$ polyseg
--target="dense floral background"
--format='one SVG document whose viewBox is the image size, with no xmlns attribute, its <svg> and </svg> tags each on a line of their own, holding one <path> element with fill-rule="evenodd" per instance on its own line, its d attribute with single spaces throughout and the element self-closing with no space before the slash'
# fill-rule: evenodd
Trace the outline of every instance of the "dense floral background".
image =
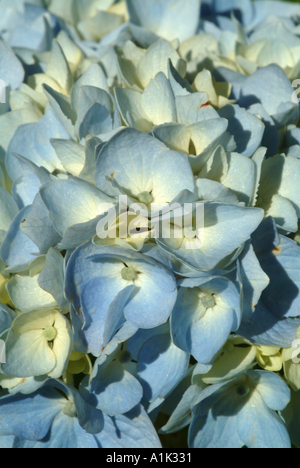
<svg viewBox="0 0 300 468">
<path fill-rule="evenodd" d="M 0 0 L 0 448 L 287 448 L 300 446 L 300 116 L 300 3 L 265 0 Z"/>
</svg>

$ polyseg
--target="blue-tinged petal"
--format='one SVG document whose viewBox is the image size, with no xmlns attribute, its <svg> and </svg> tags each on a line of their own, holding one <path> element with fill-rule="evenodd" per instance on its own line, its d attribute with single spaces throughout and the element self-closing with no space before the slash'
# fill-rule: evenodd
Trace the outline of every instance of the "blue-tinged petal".
<svg viewBox="0 0 300 468">
<path fill-rule="evenodd" d="M 189 147 L 191 139 L 191 135 L 189 131 L 186 126 L 175 122 L 172 123 L 160 125 L 153 129 L 153 133 L 154 137 L 161 141 L 168 147 L 173 150 L 189 154 Z"/>
<path fill-rule="evenodd" d="M 149 402 L 156 400 L 158 398 L 165 398 L 170 391 L 177 385 L 184 375 L 187 370 L 189 362 L 189 354 L 179 349 L 172 341 L 168 332 L 168 334 L 154 336 L 145 342 L 139 353 L 138 360 L 138 371 L 137 376 L 142 384 L 144 389 L 144 395 Z"/>
<path fill-rule="evenodd" d="M 93 379 L 93 384 L 92 388 L 93 392 L 93 396 L 97 398 L 97 408 L 101 409 L 103 412 L 113 417 L 120 414 L 124 414 L 131 410 L 139 404 L 143 395 L 143 388 L 136 378 L 123 368 L 123 366 L 117 361 L 116 361 L 109 364 L 106 369 Z"/>
<path fill-rule="evenodd" d="M 71 174 L 76 177 L 78 177 L 84 167 L 86 158 L 85 159 L 85 154 L 84 147 L 70 140 L 58 139 L 51 139 L 50 141 L 55 151 L 57 156 L 61 162 L 66 172 Z"/>
<path fill-rule="evenodd" d="M 150 122 L 148 117 L 142 106 L 142 93 L 131 89 L 124 88 L 120 88 L 116 87 L 115 92 L 116 99 L 120 113 L 126 125 L 146 133 L 150 131 L 153 127 L 152 123 Z"/>
<path fill-rule="evenodd" d="M 284 382 L 281 383 L 280 377 L 272 374 L 273 378 L 272 384 L 276 387 L 278 385 L 278 393 L 271 397 L 271 408 L 263 397 L 259 390 L 259 380 L 264 381 L 266 371 L 250 371 L 225 384 L 220 384 L 209 387 L 202 392 L 194 409 L 195 416 L 190 427 L 189 439 L 192 447 L 221 447 L 236 448 L 245 446 L 255 448 L 289 447 L 290 443 L 283 421 L 272 408 L 284 408 L 288 402 L 289 389 Z M 269 424 L 269 430 L 265 424 L 266 420 Z M 268 382 L 268 376 L 265 381 Z"/>
<path fill-rule="evenodd" d="M 214 268 L 223 260 L 241 246 L 246 241 L 247 241 L 263 219 L 263 211 L 258 209 L 208 202 L 204 204 L 204 226 L 198 226 L 199 231 L 195 238 L 191 240 L 184 237 L 182 240 L 174 239 L 161 238 L 157 240 L 158 245 L 165 250 L 172 256 L 197 269 L 208 271 Z M 200 236 L 203 236 L 201 241 Z"/>
<path fill-rule="evenodd" d="M 229 14 L 233 9 L 237 13 L 243 24 L 248 24 L 254 16 L 254 10 L 255 8 L 249 0 L 241 0 L 243 1 L 237 0 L 214 0 L 213 5 L 214 11 L 218 14 Z"/>
<path fill-rule="evenodd" d="M 276 411 L 280 411 L 284 409 L 290 401 L 291 393 L 289 388 L 283 380 L 278 378 L 276 374 L 271 372 L 257 371 L 249 371 L 248 374 L 252 382 L 257 384 L 256 389 L 260 394 L 265 404 L 272 410 Z"/>
<path fill-rule="evenodd" d="M 280 241 L 279 235 L 274 221 L 271 217 L 266 217 L 251 236 L 252 243 L 256 254 L 258 257 L 275 249 L 279 245 Z"/>
<path fill-rule="evenodd" d="M 5 82 L 6 86 L 10 86 L 12 90 L 18 89 L 24 79 L 25 73 L 22 64 L 7 43 L 2 40 L 0 42 L 0 73 L 1 79 Z"/>
<path fill-rule="evenodd" d="M 144 89 L 149 84 L 151 79 L 154 79 L 157 74 L 161 72 L 167 75 L 167 68 L 168 60 L 172 61 L 176 70 L 183 76 L 186 72 L 186 62 L 180 58 L 180 57 L 174 46 L 169 42 L 161 38 L 160 38 L 152 44 L 146 51 L 139 61 L 136 69 L 139 81 Z"/>
<path fill-rule="evenodd" d="M 191 408 L 193 407 L 195 400 L 201 391 L 202 389 L 197 385 L 191 385 L 184 393 L 179 403 L 172 414 L 168 421 L 159 431 L 160 434 L 171 434 L 179 431 L 188 425 L 189 425 L 192 420 Z M 203 389 L 205 386 L 203 384 Z"/>
<path fill-rule="evenodd" d="M 255 166 L 255 184 L 253 194 L 251 201 L 251 206 L 255 206 L 257 201 L 258 193 L 259 186 L 263 161 L 264 161 L 266 156 L 267 148 L 261 147 L 254 154 L 251 158 Z"/>
<path fill-rule="evenodd" d="M 57 180 L 43 187 L 40 192 L 43 202 L 48 210 L 50 219 L 58 233 L 63 237 L 66 230 L 71 226 L 88 222 L 94 219 L 100 215 L 101 211 L 98 211 L 98 206 L 109 201 L 109 198 L 94 188 L 94 187 L 80 179 L 71 178 L 67 180 Z"/>
<path fill-rule="evenodd" d="M 272 64 L 266 67 L 258 69 L 252 76 L 248 77 L 244 84 L 242 85 L 239 103 L 242 107 L 248 108 L 251 104 L 260 103 L 271 116 L 275 116 L 280 113 L 280 105 L 287 103 L 292 104 L 292 97 L 294 90 L 289 79 L 287 77 L 282 69 L 278 65 Z M 294 107 L 296 110 L 296 106 L 294 103 Z"/>
<path fill-rule="evenodd" d="M 241 88 L 248 78 L 247 75 L 242 74 L 228 68 L 222 67 L 218 67 L 214 70 L 213 75 L 217 82 L 229 82 L 232 86 L 232 91 L 230 97 L 232 99 L 238 100 L 240 96 L 241 92 Z"/>
<path fill-rule="evenodd" d="M 274 194 L 267 204 L 261 203 L 260 204 L 261 207 L 265 207 L 266 216 L 271 216 L 274 220 L 279 228 L 283 231 L 287 232 L 288 235 L 291 232 L 295 232 L 298 230 L 298 226 L 299 206 L 295 208 L 291 202 L 286 198 L 278 194 Z"/>
<path fill-rule="evenodd" d="M 113 417 L 105 416 L 105 425 L 103 431 L 95 437 L 100 444 L 102 448 L 148 448 L 161 448 L 161 443 L 149 418 L 142 406 L 138 406 L 126 414 Z"/>
<path fill-rule="evenodd" d="M 257 103 L 252 105 L 247 109 L 248 113 L 259 116 L 265 127 L 265 129 L 262 140 L 261 145 L 267 149 L 267 157 L 272 157 L 273 155 L 278 153 L 279 147 L 279 135 L 275 123 L 273 119 L 264 108 L 261 104 Z"/>
<path fill-rule="evenodd" d="M 98 434 L 103 428 L 104 424 L 104 420 L 102 412 L 92 405 L 86 401 L 77 389 L 70 385 L 67 386 L 60 381 L 49 381 L 49 384 L 61 390 L 68 395 L 70 401 L 74 400 L 74 404 L 76 409 L 76 413 L 80 426 L 87 432 L 91 434 Z"/>
<path fill-rule="evenodd" d="M 170 331 L 169 325 L 170 324 L 166 323 L 158 327 L 152 329 L 148 329 L 144 330 L 140 329 L 134 334 L 132 338 L 129 338 L 126 344 L 126 348 L 130 353 L 134 361 L 138 361 L 139 353 L 141 349 L 148 340 L 154 336 L 159 335 L 167 335 Z"/>
<path fill-rule="evenodd" d="M 160 72 L 150 82 L 146 88 L 142 96 L 142 106 L 148 118 L 154 125 L 154 126 L 170 122 L 176 121 L 176 112 L 174 96 L 169 82 L 164 73 Z"/>
<path fill-rule="evenodd" d="M 79 94 L 79 107 L 75 129 L 76 136 L 81 140 L 90 134 L 97 135 L 111 131 L 113 128 L 113 120 L 112 118 L 113 104 L 112 100 L 107 92 L 101 89 L 91 86 L 81 86 Z"/>
<path fill-rule="evenodd" d="M 191 154 L 189 158 L 194 172 L 198 172 L 201 168 L 206 158 L 208 158 L 213 150 L 220 144 L 226 141 L 228 124 L 227 119 L 215 118 L 210 118 L 194 124 L 188 127 L 191 136 L 191 140 L 190 144 L 193 143 L 196 151 L 196 158 Z"/>
<path fill-rule="evenodd" d="M 207 179 L 199 178 L 196 182 L 198 193 L 199 200 L 211 201 L 223 203 L 232 205 L 240 203 L 237 196 L 231 189 L 227 188 L 222 184 L 213 180 Z"/>
<path fill-rule="evenodd" d="M 228 105 L 218 111 L 219 116 L 228 120 L 228 132 L 236 145 L 236 151 L 245 156 L 251 156 L 258 148 L 261 144 L 265 128 L 263 122 L 256 117 L 237 105 Z"/>
<path fill-rule="evenodd" d="M 37 449 L 85 449 L 100 448 L 92 434 L 88 434 L 79 424 L 77 418 L 70 417 L 61 412 L 61 413 L 56 416 L 50 429 L 48 434 L 42 439 L 37 441 L 23 440 L 18 444 L 18 448 Z"/>
<path fill-rule="evenodd" d="M 258 204 L 264 208 L 267 211 L 274 195 L 279 195 L 290 201 L 295 210 L 299 219 L 300 216 L 300 200 L 298 186 L 298 180 L 300 172 L 300 160 L 291 156 L 286 156 L 282 154 L 267 159 L 263 162 L 260 181 Z M 284 224 L 280 219 L 281 213 L 276 208 L 276 203 L 274 208 L 271 205 L 271 209 L 277 216 L 279 225 Z M 272 178 L 269 177 L 270 171 L 272 174 Z"/>
<path fill-rule="evenodd" d="M 144 192 L 151 194 L 153 203 L 170 203 L 181 191 L 186 190 L 194 191 L 194 183 L 192 171 L 186 155 L 176 152 L 170 151 L 164 144 L 150 136 L 132 129 L 125 129 L 113 137 L 103 148 L 97 158 L 95 177 L 96 186 L 110 196 L 118 196 L 120 192 L 114 185 L 115 181 L 125 194 L 137 199 L 138 196 Z"/>
<path fill-rule="evenodd" d="M 61 250 L 67 250 L 71 249 L 72 250 L 88 241 L 93 238 L 96 234 L 97 230 L 97 226 L 101 218 L 100 216 L 97 217 L 89 221 L 78 224 L 73 225 L 68 227 L 65 232 L 63 238 L 57 247 Z"/>
<path fill-rule="evenodd" d="M 264 407 L 258 395 L 255 392 L 251 399 L 251 405 L 246 405 L 237 416 L 237 431 L 240 438 L 248 448 L 291 448 L 291 444 L 289 436 L 283 420 L 274 412 Z"/>
<path fill-rule="evenodd" d="M 297 243 L 286 237 L 280 235 L 280 243 L 273 249 L 271 244 L 268 250 L 264 255 L 258 255 L 261 266 L 270 279 L 270 285 L 266 288 L 262 294 L 262 299 L 263 303 L 273 314 L 279 318 L 286 317 L 299 317 L 300 285 L 300 248 Z"/>
<path fill-rule="evenodd" d="M 14 448 L 15 436 L 0 436 L 0 446 L 1 450 L 3 448 L 7 449 L 10 448 Z"/>
<path fill-rule="evenodd" d="M 25 180 L 33 175 L 37 177 L 41 185 L 47 184 L 47 183 L 51 182 L 54 178 L 46 168 L 42 166 L 40 167 L 30 160 L 20 154 L 14 153 L 13 156 L 13 161 L 18 161 L 20 168 L 20 172 Z M 17 177 L 21 176 L 17 173 Z"/>
<path fill-rule="evenodd" d="M 299 320 L 288 318 L 281 319 L 269 311 L 261 300 L 256 307 L 252 315 L 251 320 L 247 322 L 243 322 L 237 332 L 239 334 L 253 342 L 261 345 L 272 346 L 276 346 L 284 348 L 290 347 L 292 345 L 293 341 L 297 339 L 297 330 L 300 324 Z"/>
<path fill-rule="evenodd" d="M 50 137 L 64 138 L 68 138 L 68 135 L 62 124 L 58 120 L 50 108 L 37 123 L 29 123 L 25 125 L 20 125 L 10 143 L 6 157 L 6 166 L 9 174 L 13 181 L 17 179 L 21 176 L 21 169 L 20 164 L 13 155 L 13 153 L 20 154 L 30 161 L 34 162 L 37 166 L 46 168 L 51 173 L 57 169 L 63 171 L 63 167 L 54 150 L 50 143 Z"/>
<path fill-rule="evenodd" d="M 175 279 L 171 273 L 160 264 L 149 258 L 145 258 L 140 254 L 130 250 L 126 250 L 119 247 L 98 247 L 87 244 L 76 250 L 70 259 L 67 268 L 66 297 L 70 298 L 79 314 L 80 308 L 79 296 L 90 279 L 99 277 L 97 297 L 101 297 L 101 301 L 107 308 L 118 293 L 128 286 L 134 285 L 135 289 L 133 294 L 124 309 L 124 316 L 133 324 L 138 327 L 149 328 L 160 325 L 168 319 L 176 299 L 177 291 Z M 126 270 L 129 266 L 131 276 L 126 279 Z M 158 275 L 160 280 L 156 281 Z M 152 290 L 149 296 L 149 289 Z"/>
<path fill-rule="evenodd" d="M 183 79 L 174 66 L 170 58 L 168 61 L 168 75 L 167 75 L 169 80 L 175 97 L 180 96 L 185 96 L 193 93 L 194 91 L 188 81 Z"/>
<path fill-rule="evenodd" d="M 189 433 L 189 446 L 192 448 L 240 448 L 244 445 L 237 432 L 237 425 L 236 416 L 230 414 L 230 411 L 234 411 L 234 402 L 227 398 L 224 402 L 224 414 L 216 417 L 211 410 L 205 415 L 197 415 L 193 420 L 190 426 Z"/>
<path fill-rule="evenodd" d="M 38 283 L 38 275 L 32 276 L 34 277 L 28 276 L 15 275 L 7 282 L 7 290 L 12 302 L 17 309 L 24 313 L 39 309 L 48 309 L 57 307 L 57 303 L 52 295 L 41 288 Z"/>
<path fill-rule="evenodd" d="M 0 187 L 0 244 L 5 236 L 7 232 L 12 221 L 19 211 L 17 205 L 11 195 L 2 187 Z"/>
<path fill-rule="evenodd" d="M 49 60 L 47 64 L 46 71 L 46 75 L 51 77 L 57 82 L 61 89 L 65 91 L 68 95 L 71 91 L 72 87 L 74 83 L 73 78 L 68 62 L 62 49 L 58 41 L 55 38 L 52 42 L 52 47 Z"/>
<path fill-rule="evenodd" d="M 121 349 L 122 344 L 131 338 L 137 333 L 138 329 L 128 322 L 125 322 L 106 347 L 102 351 L 101 355 L 96 360 L 88 381 L 84 383 L 85 387 L 88 383 L 92 393 L 93 389 L 94 383 L 97 387 L 97 378 L 95 381 L 95 376 L 101 377 L 101 375 L 114 359 L 118 359 L 121 363 L 120 357 L 122 356 Z M 92 398 L 90 393 L 86 394 L 86 388 L 81 386 L 80 390 L 84 397 L 87 401 Z"/>
<path fill-rule="evenodd" d="M 51 426 L 54 419 L 61 411 L 66 400 L 54 389 L 44 388 L 28 397 L 20 394 L 13 396 L 7 396 L 0 399 L 1 414 L 0 415 L 0 433 L 3 435 L 14 435 L 23 439 L 35 441 L 39 440 L 46 436 Z"/>
<path fill-rule="evenodd" d="M 227 153 L 228 166 L 228 171 L 224 178 L 222 178 L 222 184 L 230 189 L 235 193 L 239 200 L 239 201 L 244 202 L 246 206 L 250 206 L 253 199 L 256 185 L 256 174 L 257 170 L 254 162 L 249 158 L 240 154 L 236 153 Z"/>
<path fill-rule="evenodd" d="M 127 0 L 127 5 L 129 12 L 131 22 L 139 26 L 141 26 L 169 40 L 178 39 L 183 41 L 194 35 L 197 29 L 200 17 L 200 0 L 191 0 L 188 4 L 181 0 L 168 0 L 164 2 L 149 0 L 144 1 L 140 0 Z"/>
<path fill-rule="evenodd" d="M 68 308 L 69 304 L 64 295 L 64 260 L 62 256 L 56 249 L 50 248 L 47 253 L 45 265 L 38 278 L 38 283 L 41 288 L 45 291 L 51 294 L 54 298 L 62 311 L 66 310 Z"/>
<path fill-rule="evenodd" d="M 20 393 L 24 395 L 29 395 L 35 392 L 39 389 L 44 386 L 45 382 L 48 380 L 48 376 L 31 377 L 25 378 L 18 378 L 6 376 L 3 373 L 1 376 L 1 386 L 7 388 L 10 394 L 13 395 Z"/>
<path fill-rule="evenodd" d="M 261 267 L 250 241 L 248 241 L 242 254 L 239 258 L 241 279 L 243 284 L 243 320 L 251 319 L 251 316 L 254 311 L 257 304 L 260 299 L 262 293 L 270 283 L 269 277 L 266 274 Z"/>
<path fill-rule="evenodd" d="M 20 210 L 29 205 L 32 205 L 35 198 L 39 190 L 41 184 L 37 176 L 33 173 L 23 176 L 22 176 L 15 181 L 12 187 L 12 195 L 18 206 Z"/>
<path fill-rule="evenodd" d="M 96 135 L 104 134 L 110 132 L 113 128 L 113 123 L 112 118 L 107 108 L 101 104 L 96 102 L 96 103 L 92 105 L 83 118 L 82 121 L 78 120 L 78 137 L 80 141 L 88 136 L 89 134 Z"/>
<path fill-rule="evenodd" d="M 102 350 L 109 342 L 116 331 L 124 321 L 123 312 L 125 305 L 129 298 L 134 286 L 128 286 L 116 294 L 116 296 L 112 295 L 108 298 L 103 296 L 103 283 L 100 278 L 94 278 L 87 283 L 83 290 L 80 298 L 82 311 L 85 322 L 81 334 L 87 344 L 89 351 L 95 356 L 99 356 Z M 101 303 L 98 299 L 102 296 Z M 106 287 L 108 286 L 106 282 Z"/>
<path fill-rule="evenodd" d="M 88 258 L 89 250 L 84 246 L 76 250 L 69 261 L 66 274 L 66 295 L 74 304 L 79 312 L 80 306 L 78 302 L 83 290 L 90 280 L 97 278 L 97 292 L 101 300 L 101 304 L 107 308 L 121 290 L 131 284 L 122 279 L 121 275 L 121 271 L 124 267 L 123 262 L 116 258 L 105 257 L 96 262 Z M 88 300 L 88 297 L 85 298 L 84 305 L 91 307 L 90 314 L 93 315 L 93 312 L 98 309 L 97 300 L 95 296 L 93 296 L 94 301 Z M 93 254 L 96 255 L 96 249 L 93 249 Z"/>
<path fill-rule="evenodd" d="M 94 177 L 95 167 L 95 157 L 96 147 L 102 143 L 101 139 L 98 138 L 91 135 L 89 135 L 86 140 L 85 151 L 85 163 L 82 172 L 80 173 L 80 177 L 88 182 L 93 185 L 95 185 Z"/>
<path fill-rule="evenodd" d="M 71 305 L 70 310 L 70 316 L 72 325 L 72 329 L 74 340 L 74 345 L 73 350 L 80 353 L 87 354 L 88 351 L 87 346 L 82 337 L 81 331 L 83 324 L 83 320 L 78 316 L 74 310 L 74 309 Z"/>
<path fill-rule="evenodd" d="M 72 88 L 71 95 L 71 100 L 72 108 L 75 110 L 76 114 L 79 112 L 80 106 L 80 101 L 81 91 L 80 91 L 83 86 L 92 86 L 103 90 L 109 93 L 109 89 L 107 84 L 107 80 L 104 73 L 102 67 L 95 63 L 91 65 L 85 72 L 76 82 Z"/>
<path fill-rule="evenodd" d="M 19 265 L 27 264 L 34 259 L 34 255 L 38 255 L 38 249 L 36 245 L 22 232 L 20 225 L 26 218 L 31 209 L 31 204 L 19 212 L 12 222 L 0 249 L 0 253 L 1 257 L 4 262 L 9 267 L 15 267 Z"/>
<path fill-rule="evenodd" d="M 45 93 L 50 103 L 54 113 L 56 117 L 61 123 L 70 137 L 75 140 L 75 131 L 74 127 L 76 120 L 76 116 L 74 110 L 71 108 L 70 99 L 54 90 L 48 85 L 45 84 L 43 85 Z"/>
<path fill-rule="evenodd" d="M 209 97 L 207 93 L 203 92 L 198 92 L 192 94 L 176 96 L 175 100 L 177 113 L 177 118 L 178 122 L 182 124 L 187 126 L 192 125 L 198 122 L 211 119 L 219 118 L 218 114 L 209 103 Z"/>
<path fill-rule="evenodd" d="M 0 304 L 0 335 L 10 328 L 12 322 L 16 316 L 15 312 L 8 307 L 2 304 Z"/>
<path fill-rule="evenodd" d="M 172 310 L 176 300 L 177 294 L 176 282 L 172 274 L 161 265 L 155 262 L 148 262 L 138 261 L 132 263 L 133 267 L 139 272 L 137 280 L 135 282 L 136 289 L 134 296 L 126 305 L 124 309 L 124 314 L 125 318 L 139 328 L 154 328 L 166 322 Z"/>
<path fill-rule="evenodd" d="M 227 278 L 216 277 L 208 281 L 198 280 L 198 286 L 192 290 L 188 288 L 182 288 L 179 290 L 177 302 L 171 316 L 171 327 L 173 340 L 180 348 L 191 353 L 199 363 L 209 364 L 215 357 L 226 342 L 231 332 L 237 329 L 241 319 L 240 302 L 239 295 L 234 285 Z"/>
<path fill-rule="evenodd" d="M 41 254 L 46 254 L 50 248 L 56 245 L 61 241 L 61 237 L 58 233 L 54 228 L 52 223 L 50 220 L 48 211 L 43 202 L 40 193 L 37 194 L 33 202 L 32 207 L 30 211 L 26 217 L 26 221 L 21 224 L 21 229 L 24 234 L 35 243 L 39 250 Z"/>
<path fill-rule="evenodd" d="M 1 160 L 3 160 L 8 149 L 11 140 L 19 126 L 26 124 L 38 122 L 40 115 L 36 111 L 29 109 L 22 109 L 14 111 L 8 112 L 0 116 L 0 156 Z"/>
</svg>

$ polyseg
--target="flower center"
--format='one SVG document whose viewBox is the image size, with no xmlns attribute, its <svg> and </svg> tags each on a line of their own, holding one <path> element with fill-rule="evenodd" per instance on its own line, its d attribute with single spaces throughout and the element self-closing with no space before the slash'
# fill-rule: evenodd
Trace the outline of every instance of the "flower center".
<svg viewBox="0 0 300 468">
<path fill-rule="evenodd" d="M 65 406 L 63 412 L 66 415 L 70 417 L 76 417 L 77 415 L 76 408 L 74 404 L 74 403 L 69 401 Z"/>
<path fill-rule="evenodd" d="M 43 330 L 43 334 L 47 341 L 50 342 L 54 340 L 57 334 L 57 330 L 53 327 L 49 327 Z"/>
<path fill-rule="evenodd" d="M 152 194 L 146 191 L 141 193 L 137 196 L 138 201 L 146 205 L 150 204 L 153 200 Z"/>
<path fill-rule="evenodd" d="M 134 281 L 136 279 L 137 275 L 134 269 L 130 267 L 124 267 L 121 271 L 121 275 L 124 280 L 130 281 Z"/>
<path fill-rule="evenodd" d="M 215 300 L 213 296 L 209 294 L 206 295 L 201 297 L 201 300 L 202 304 L 206 309 L 211 308 L 215 306 Z"/>
<path fill-rule="evenodd" d="M 237 387 L 236 391 L 239 396 L 244 397 L 248 395 L 250 391 L 250 389 L 247 385 L 243 384 L 242 384 Z"/>
</svg>

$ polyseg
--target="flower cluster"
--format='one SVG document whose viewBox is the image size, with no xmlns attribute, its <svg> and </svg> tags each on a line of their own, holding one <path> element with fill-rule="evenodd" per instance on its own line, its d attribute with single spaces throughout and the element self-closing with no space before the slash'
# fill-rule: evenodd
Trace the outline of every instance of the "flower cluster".
<svg viewBox="0 0 300 468">
<path fill-rule="evenodd" d="M 158 448 L 169 443 L 171 434 L 179 433 L 180 443 L 191 448 L 287 448 L 300 445 L 300 339 L 300 118 L 298 92 L 300 73 L 300 4 L 267 0 L 26 0 L 0 1 L 0 448 Z"/>
</svg>

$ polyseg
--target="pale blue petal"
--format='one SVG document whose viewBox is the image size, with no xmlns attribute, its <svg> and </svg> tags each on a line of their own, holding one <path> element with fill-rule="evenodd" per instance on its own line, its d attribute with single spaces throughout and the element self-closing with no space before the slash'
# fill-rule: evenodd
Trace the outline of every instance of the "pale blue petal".
<svg viewBox="0 0 300 468">
<path fill-rule="evenodd" d="M 242 254 L 239 258 L 241 278 L 243 285 L 243 320 L 250 320 L 252 315 L 264 289 L 268 286 L 270 282 L 269 278 L 262 269 L 251 244 L 250 241 L 248 241 Z"/>
<path fill-rule="evenodd" d="M 92 382 L 93 395 L 97 398 L 97 407 L 110 416 L 115 416 L 119 414 L 124 414 L 131 410 L 140 403 L 143 395 L 143 390 L 141 385 L 138 380 L 125 370 L 119 362 L 115 361 L 108 365 L 106 369 L 95 377 Z"/>
<path fill-rule="evenodd" d="M 23 81 L 25 74 L 22 64 L 8 44 L 1 40 L 0 43 L 0 73 L 1 79 L 5 82 L 6 86 L 10 86 L 12 90 L 17 90 Z"/>
<path fill-rule="evenodd" d="M 94 278 L 87 283 L 82 292 L 80 300 L 85 323 L 81 333 L 87 345 L 90 352 L 95 356 L 99 356 L 104 346 L 108 344 L 113 335 L 120 326 L 125 320 L 123 316 L 123 310 L 125 305 L 129 298 L 134 286 L 129 286 L 116 294 L 115 298 L 113 294 L 110 298 L 104 298 L 101 294 L 103 286 L 100 278 Z M 101 303 L 98 299 L 102 296 Z"/>
<path fill-rule="evenodd" d="M 105 416 L 105 423 L 104 430 L 99 434 L 96 437 L 102 448 L 115 448 L 119 449 L 122 448 L 131 449 L 135 448 L 139 449 L 144 448 L 161 448 L 161 443 L 149 418 L 142 406 L 138 406 L 125 415 L 120 415 L 112 418 L 108 416 Z"/>
<path fill-rule="evenodd" d="M 142 347 L 139 353 L 138 360 L 138 373 L 137 375 L 143 386 L 145 396 L 150 403 L 158 398 L 165 398 L 168 393 L 173 390 L 182 378 L 187 370 L 189 362 L 189 355 L 175 346 L 168 333 L 164 335 L 156 335 L 149 339 Z"/>
<path fill-rule="evenodd" d="M 41 288 L 51 294 L 54 298 L 58 304 L 61 310 L 65 310 L 68 308 L 69 304 L 64 295 L 64 260 L 61 254 L 55 248 L 50 248 L 47 253 L 46 258 L 46 262 L 43 269 L 40 274 L 38 279 L 38 283 Z"/>
<path fill-rule="evenodd" d="M 147 191 L 152 193 L 153 203 L 170 203 L 182 190 L 186 190 L 194 191 L 194 182 L 192 172 L 186 155 L 176 152 L 172 152 L 162 143 L 150 136 L 132 129 L 125 129 L 113 137 L 104 147 L 97 158 L 95 178 L 96 186 L 110 196 L 118 196 L 120 192 L 113 184 L 114 181 L 121 187 L 124 193 L 130 196 L 136 197 L 141 193 Z M 178 177 L 173 177 L 175 173 Z"/>
<path fill-rule="evenodd" d="M 259 371 L 250 371 L 246 374 L 250 377 L 252 383 L 256 382 L 254 383 L 257 385 L 256 389 L 260 394 L 265 404 L 272 410 L 276 411 L 280 411 L 284 409 L 290 401 L 291 397 L 291 393 L 289 388 L 287 384 L 276 374 L 271 372 Z"/>
<path fill-rule="evenodd" d="M 65 232 L 69 227 L 77 224 L 86 223 L 96 218 L 101 213 L 96 209 L 101 204 L 109 201 L 109 198 L 94 188 L 94 187 L 80 179 L 71 178 L 67 180 L 57 180 L 43 187 L 40 192 L 42 200 L 49 212 L 49 216 L 57 232 L 63 237 Z"/>
<path fill-rule="evenodd" d="M 20 225 L 26 218 L 31 209 L 31 204 L 19 212 L 12 222 L 5 238 L 1 246 L 0 250 L 0 254 L 2 259 L 6 265 L 10 267 L 14 267 L 20 265 L 27 264 L 33 260 L 35 255 L 39 254 L 37 246 L 22 232 Z"/>
<path fill-rule="evenodd" d="M 275 449 L 282 448 L 291 448 L 291 444 L 289 436 L 283 420 L 274 412 L 265 407 L 264 406 L 258 396 L 251 405 L 246 405 L 237 416 L 237 431 L 241 439 L 248 448 L 271 448 Z"/>
<path fill-rule="evenodd" d="M 261 144 L 265 128 L 264 123 L 255 116 L 254 116 L 237 105 L 228 105 L 218 111 L 219 116 L 228 120 L 228 132 L 236 145 L 236 152 L 237 152 L 245 156 L 251 156 L 258 148 Z"/>
<path fill-rule="evenodd" d="M 44 388 L 30 397 L 21 395 L 3 397 L 0 401 L 1 412 L 0 417 L 0 435 L 12 435 L 29 440 L 39 440 L 46 436 L 55 417 L 59 414 L 63 407 L 64 398 L 57 392 L 53 389 Z"/>
<path fill-rule="evenodd" d="M 294 90 L 289 79 L 287 77 L 282 69 L 278 65 L 272 64 L 266 67 L 258 69 L 252 76 L 247 78 L 241 89 L 241 94 L 239 100 L 239 104 L 243 107 L 248 107 L 253 104 L 260 103 L 271 116 L 276 116 L 280 111 L 280 105 L 287 103 L 292 104 L 292 97 Z M 296 108 L 295 103 L 293 108 Z"/>
<path fill-rule="evenodd" d="M 243 336 L 253 342 L 261 345 L 272 346 L 276 346 L 284 348 L 290 347 L 292 345 L 293 341 L 297 339 L 297 329 L 300 325 L 300 321 L 298 320 L 289 318 L 281 319 L 277 316 L 271 313 L 264 305 L 261 300 L 256 307 L 250 321 L 242 323 L 237 333 Z"/>
<path fill-rule="evenodd" d="M 41 198 L 40 193 L 38 193 L 35 198 L 30 212 L 29 213 L 26 218 L 26 221 L 21 225 L 21 229 L 24 234 L 34 242 L 39 249 L 40 254 L 46 254 L 50 248 L 56 245 L 61 241 L 61 237 L 58 233 L 54 228 L 52 223 L 50 220 L 48 212 Z"/>
<path fill-rule="evenodd" d="M 128 0 L 126 1 L 130 17 L 130 21 L 135 24 L 143 27 L 171 41 L 177 38 L 181 41 L 183 41 L 194 35 L 197 29 L 200 17 L 200 0 L 190 0 L 188 4 L 183 0 L 166 0 L 164 3 L 157 0 Z"/>
</svg>

